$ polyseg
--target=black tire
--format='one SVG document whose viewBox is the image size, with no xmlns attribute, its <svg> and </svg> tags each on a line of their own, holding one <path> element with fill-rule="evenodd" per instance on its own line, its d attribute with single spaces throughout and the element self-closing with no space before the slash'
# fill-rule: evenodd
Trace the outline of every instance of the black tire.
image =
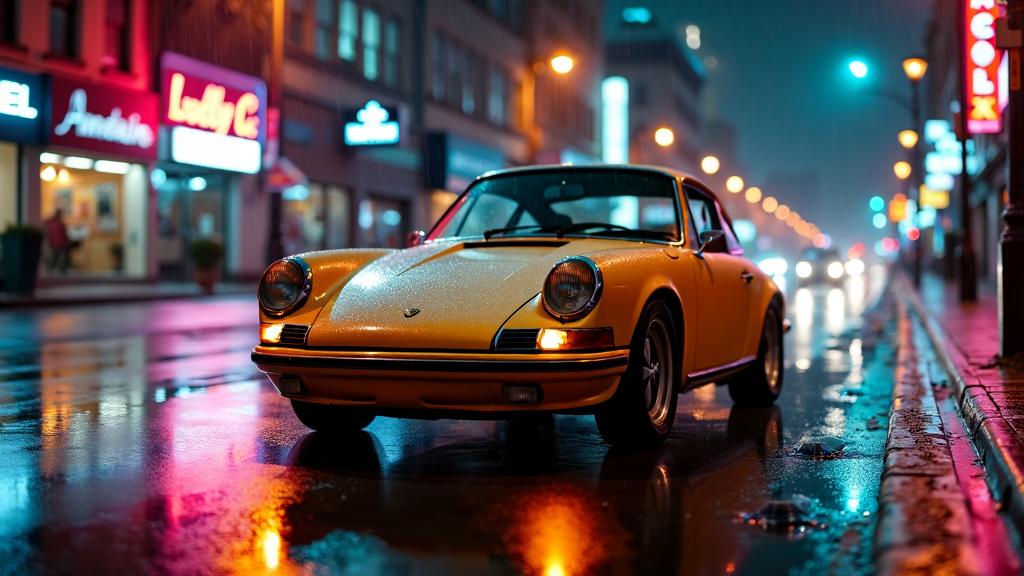
<svg viewBox="0 0 1024 576">
<path fill-rule="evenodd" d="M 636 327 L 631 341 L 629 362 L 613 397 L 594 412 L 598 430 L 606 442 L 614 446 L 646 446 L 658 444 L 667 438 L 673 425 L 677 401 L 677 384 L 681 353 L 680 334 L 668 305 L 662 300 L 652 300 L 646 304 Z"/>
<path fill-rule="evenodd" d="M 780 394 L 783 386 L 784 367 L 784 344 L 781 314 L 777 305 L 772 303 L 766 313 L 762 329 L 757 359 L 749 368 L 728 383 L 730 396 L 736 404 L 752 406 L 773 404 Z"/>
<path fill-rule="evenodd" d="M 343 406 L 338 406 L 291 400 L 293 410 L 298 419 L 307 427 L 318 432 L 330 434 L 351 434 L 359 431 L 366 427 L 375 419 L 375 415 L 361 410 Z"/>
</svg>

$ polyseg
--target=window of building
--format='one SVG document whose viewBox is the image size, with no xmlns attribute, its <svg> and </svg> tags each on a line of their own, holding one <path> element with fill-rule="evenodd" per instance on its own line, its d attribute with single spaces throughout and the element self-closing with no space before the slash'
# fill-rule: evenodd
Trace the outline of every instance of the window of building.
<svg viewBox="0 0 1024 576">
<path fill-rule="evenodd" d="M 380 74 L 379 63 L 381 44 L 381 24 L 379 15 L 374 9 L 364 8 L 362 22 L 362 65 L 364 77 L 369 80 L 377 80 Z"/>
<path fill-rule="evenodd" d="M 358 31 L 358 8 L 354 0 L 342 0 L 340 4 L 340 9 L 338 45 L 338 56 L 344 61 L 354 62 L 356 58 Z"/>
<path fill-rule="evenodd" d="M 390 19 L 387 23 L 385 30 L 385 39 L 384 46 L 385 50 L 384 63 L 384 84 L 390 87 L 399 87 L 400 69 L 401 39 L 401 24 L 395 19 Z"/>
<path fill-rule="evenodd" d="M 325 60 L 333 57 L 332 51 L 333 17 L 333 0 L 316 0 L 315 52 L 317 57 Z"/>
<path fill-rule="evenodd" d="M 287 39 L 289 43 L 299 46 L 303 45 L 303 32 L 305 16 L 305 6 L 306 0 L 288 0 L 286 24 L 287 32 Z"/>
<path fill-rule="evenodd" d="M 501 70 L 493 67 L 490 71 L 488 86 L 488 118 L 491 122 L 500 126 L 506 125 L 507 120 L 508 83 L 505 73 Z"/>
<path fill-rule="evenodd" d="M 107 0 L 106 31 L 106 39 L 105 52 L 102 62 L 104 66 L 124 71 L 130 70 L 129 54 L 130 50 L 130 0 Z"/>
<path fill-rule="evenodd" d="M 17 36 L 18 24 L 18 12 L 17 8 L 18 0 L 0 0 L 0 43 L 16 44 L 18 40 Z"/>
<path fill-rule="evenodd" d="M 432 69 L 432 95 L 435 100 L 440 101 L 444 101 L 445 97 L 446 73 L 446 44 L 445 39 L 440 32 L 435 31 L 433 39 L 432 56 L 433 60 Z"/>
<path fill-rule="evenodd" d="M 50 54 L 74 58 L 78 56 L 79 0 L 51 0 L 50 7 L 50 45 L 49 50 Z"/>
<path fill-rule="evenodd" d="M 446 89 L 448 103 L 457 108 L 461 108 L 462 102 L 462 71 L 463 53 L 460 47 L 453 43 L 448 43 L 446 47 L 447 55 L 447 67 L 448 75 Z"/>
<path fill-rule="evenodd" d="M 462 62 L 463 66 L 462 77 L 463 77 L 461 107 L 462 111 L 466 114 L 473 115 L 477 110 L 477 92 L 479 83 L 480 69 L 479 60 L 475 54 L 468 51 L 464 53 Z"/>
</svg>

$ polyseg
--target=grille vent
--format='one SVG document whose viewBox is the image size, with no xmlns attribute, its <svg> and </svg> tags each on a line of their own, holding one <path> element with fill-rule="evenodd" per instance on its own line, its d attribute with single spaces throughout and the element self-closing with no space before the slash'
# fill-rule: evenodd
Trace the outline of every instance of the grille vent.
<svg viewBox="0 0 1024 576">
<path fill-rule="evenodd" d="M 283 346 L 304 346 L 306 343 L 306 338 L 309 328 L 307 325 L 285 324 L 281 334 L 279 344 Z"/>
<path fill-rule="evenodd" d="M 537 351 L 537 346 L 536 342 L 540 329 L 503 329 L 499 334 L 495 346 L 495 351 L 510 351 L 514 352 L 529 351 Z"/>
</svg>

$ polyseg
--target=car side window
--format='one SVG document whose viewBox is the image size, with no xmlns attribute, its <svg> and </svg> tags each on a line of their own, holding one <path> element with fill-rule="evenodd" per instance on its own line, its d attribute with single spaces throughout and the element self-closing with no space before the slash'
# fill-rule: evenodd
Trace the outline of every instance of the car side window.
<svg viewBox="0 0 1024 576">
<path fill-rule="evenodd" d="M 712 200 L 697 190 L 690 188 L 686 188 L 687 202 L 689 210 L 690 216 L 691 233 L 694 239 L 694 244 L 699 244 L 700 240 L 700 235 L 705 232 L 717 230 L 722 230 L 718 215 L 717 210 Z"/>
</svg>

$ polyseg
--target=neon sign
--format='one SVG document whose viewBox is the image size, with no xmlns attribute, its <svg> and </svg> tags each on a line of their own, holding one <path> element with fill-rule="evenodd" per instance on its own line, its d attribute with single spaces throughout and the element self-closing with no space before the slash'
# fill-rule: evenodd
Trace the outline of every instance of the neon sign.
<svg viewBox="0 0 1024 576">
<path fill-rule="evenodd" d="M 146 160 L 157 158 L 158 100 L 155 94 L 84 81 L 59 75 L 52 78 L 51 89 L 50 140 L 52 144 L 83 149 L 108 154 L 121 155 Z"/>
<path fill-rule="evenodd" d="M 201 97 L 185 95 L 186 78 L 184 74 L 176 72 L 171 75 L 166 115 L 168 120 L 175 123 L 214 132 L 221 135 L 233 134 L 239 137 L 250 139 L 257 139 L 259 135 L 259 120 L 260 100 L 253 92 L 244 92 L 233 102 L 226 98 L 227 90 L 224 86 L 213 83 L 205 83 Z"/>
<path fill-rule="evenodd" d="M 30 98 L 31 90 L 30 85 L 10 80 L 0 80 L 0 114 L 27 119 L 35 119 L 38 115 L 38 109 L 30 105 Z"/>
<path fill-rule="evenodd" d="M 169 158 L 176 162 L 251 174 L 259 172 L 262 167 L 263 148 L 267 140 L 267 92 L 265 83 L 260 79 L 173 53 L 167 52 L 161 56 L 163 103 L 163 123 L 170 127 Z"/>
<path fill-rule="evenodd" d="M 80 138 L 93 139 L 146 149 L 152 147 L 155 142 L 155 133 L 152 127 L 144 123 L 140 114 L 133 113 L 124 118 L 121 107 L 114 107 L 108 115 L 88 112 L 88 96 L 85 88 L 77 88 L 71 93 L 68 103 L 68 107 L 63 119 L 54 129 L 54 135 L 64 136 L 73 131 L 74 135 Z"/>
<path fill-rule="evenodd" d="M 393 120 L 397 115 L 395 110 L 383 107 L 377 100 L 370 100 L 362 109 L 346 114 L 347 120 L 344 125 L 344 143 L 349 146 L 394 145 L 400 141 L 400 128 L 398 120 Z"/>
<path fill-rule="evenodd" d="M 1002 108 L 999 96 L 999 70 L 1004 52 L 995 47 L 995 22 L 999 15 L 999 9 L 996 4 L 996 0 L 967 0 L 965 12 L 966 96 L 967 129 L 970 134 L 988 134 L 1001 132 Z"/>
</svg>

